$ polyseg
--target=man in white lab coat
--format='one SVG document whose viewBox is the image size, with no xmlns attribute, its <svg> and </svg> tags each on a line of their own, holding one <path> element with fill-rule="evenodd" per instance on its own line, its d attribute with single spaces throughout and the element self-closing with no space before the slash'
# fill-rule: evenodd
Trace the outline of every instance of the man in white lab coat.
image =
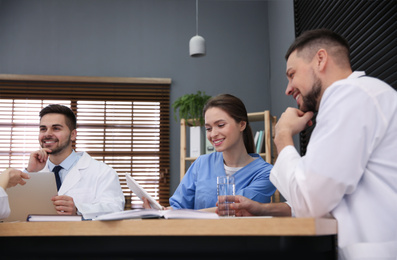
<svg viewBox="0 0 397 260">
<path fill-rule="evenodd" d="M 103 214 L 120 211 L 124 210 L 124 198 L 116 171 L 104 163 L 97 161 L 85 152 L 75 152 L 72 147 L 72 141 L 76 139 L 76 118 L 74 114 L 68 107 L 56 104 L 45 107 L 40 113 L 40 126 L 39 141 L 42 149 L 36 151 L 31 153 L 28 166 L 26 172 L 47 171 L 52 171 L 57 172 L 56 176 L 58 188 L 58 195 L 52 198 L 53 202 L 58 214 L 63 215 L 73 215 L 80 214 L 87 219 L 91 219 Z"/>
<path fill-rule="evenodd" d="M 297 217 L 323 217 L 331 214 L 338 222 L 339 259 L 374 259 L 393 260 L 397 259 L 397 98 L 397 92 L 381 80 L 366 76 L 364 72 L 353 72 L 350 65 L 349 54 L 349 45 L 345 39 L 331 31 L 322 29 L 305 32 L 297 38 L 288 51 L 286 57 L 287 61 L 286 72 L 289 81 L 285 95 L 291 95 L 296 101 L 299 109 L 289 107 L 280 117 L 275 130 L 275 142 L 279 155 L 269 178 L 291 205 Z M 311 119 L 314 111 L 318 111 L 317 122 L 308 145 L 306 155 L 301 157 L 293 146 L 293 136 L 312 124 Z M 237 198 L 236 208 L 251 214 L 258 213 L 263 205 L 250 201 L 245 198 Z"/>
</svg>

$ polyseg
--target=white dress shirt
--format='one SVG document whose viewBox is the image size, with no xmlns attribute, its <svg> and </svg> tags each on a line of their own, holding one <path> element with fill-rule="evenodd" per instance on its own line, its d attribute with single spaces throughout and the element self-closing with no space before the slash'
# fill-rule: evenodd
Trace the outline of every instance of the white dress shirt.
<svg viewBox="0 0 397 260">
<path fill-rule="evenodd" d="M 72 153 L 63 161 L 59 164 L 62 168 L 59 172 L 61 183 L 63 182 L 65 178 L 68 173 L 78 161 L 82 156 L 82 153 L 77 153 L 73 150 L 72 149 Z M 49 159 L 48 162 L 48 167 L 52 172 L 54 168 L 57 165 L 53 164 Z"/>
</svg>

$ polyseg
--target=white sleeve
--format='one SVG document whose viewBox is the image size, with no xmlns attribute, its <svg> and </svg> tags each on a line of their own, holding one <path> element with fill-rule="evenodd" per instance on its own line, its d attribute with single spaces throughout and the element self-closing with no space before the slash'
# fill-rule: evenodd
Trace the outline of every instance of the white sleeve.
<svg viewBox="0 0 397 260">
<path fill-rule="evenodd" d="M 85 201 L 81 199 L 75 199 L 75 205 L 78 210 L 79 214 L 82 214 L 84 218 L 88 219 L 92 219 L 97 217 L 100 215 L 114 212 L 123 211 L 124 207 L 125 199 L 120 185 L 118 176 L 116 171 L 110 167 L 106 165 L 101 167 L 105 170 L 99 171 L 101 170 L 96 171 L 96 174 L 99 175 L 97 179 L 95 197 L 94 201 Z M 76 196 L 83 196 L 80 194 Z"/>
<path fill-rule="evenodd" d="M 277 188 L 292 206 L 297 217 L 322 217 L 332 211 L 346 194 L 353 193 L 365 169 L 373 144 L 372 139 L 376 132 L 376 125 L 382 124 L 378 119 L 378 115 L 374 115 L 376 110 L 366 94 L 348 86 L 337 86 L 328 89 L 324 94 L 321 103 L 316 126 L 313 132 L 305 156 L 301 157 L 293 146 L 285 147 L 280 153 L 276 163 L 271 172 L 270 179 Z M 341 91 L 340 87 L 347 88 Z"/>
<path fill-rule="evenodd" d="M 3 219 L 8 217 L 10 213 L 10 209 L 9 205 L 8 196 L 4 189 L 1 186 L 0 188 L 0 219 Z"/>
</svg>

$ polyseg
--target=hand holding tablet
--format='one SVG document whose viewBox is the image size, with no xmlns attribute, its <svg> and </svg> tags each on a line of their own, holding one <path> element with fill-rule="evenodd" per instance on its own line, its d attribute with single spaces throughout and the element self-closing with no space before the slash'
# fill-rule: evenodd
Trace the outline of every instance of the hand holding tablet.
<svg viewBox="0 0 397 260">
<path fill-rule="evenodd" d="M 142 201 L 144 196 L 148 201 L 149 201 L 150 205 L 153 209 L 162 210 L 163 207 L 148 194 L 128 173 L 126 175 L 127 185 L 131 191 L 135 193 Z"/>
</svg>

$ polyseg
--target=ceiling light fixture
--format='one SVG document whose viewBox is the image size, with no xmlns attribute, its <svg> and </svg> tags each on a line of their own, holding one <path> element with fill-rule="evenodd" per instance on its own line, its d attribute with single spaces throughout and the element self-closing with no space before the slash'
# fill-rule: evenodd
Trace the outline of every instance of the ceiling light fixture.
<svg viewBox="0 0 397 260">
<path fill-rule="evenodd" d="M 198 0 L 196 0 L 196 35 L 191 38 L 189 44 L 189 52 L 191 57 L 198 57 L 205 56 L 206 52 L 205 43 L 205 41 L 203 37 L 198 35 Z"/>
</svg>

